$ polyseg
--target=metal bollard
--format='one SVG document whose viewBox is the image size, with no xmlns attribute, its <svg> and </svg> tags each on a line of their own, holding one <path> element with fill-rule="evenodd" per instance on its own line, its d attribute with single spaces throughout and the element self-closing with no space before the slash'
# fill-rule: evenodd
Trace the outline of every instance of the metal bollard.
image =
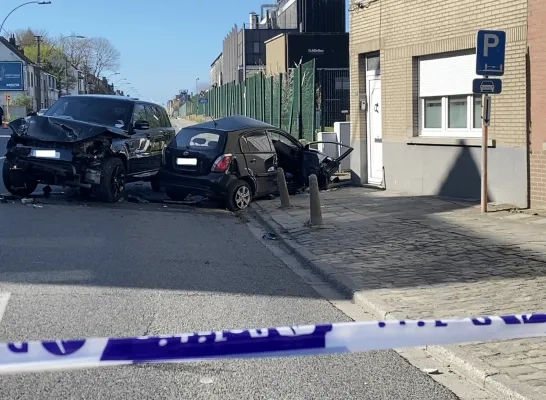
<svg viewBox="0 0 546 400">
<path fill-rule="evenodd" d="M 316 175 L 312 174 L 309 178 L 309 183 L 310 205 L 310 226 L 318 226 L 323 224 L 322 214 L 320 201 L 318 180 Z"/>
<path fill-rule="evenodd" d="M 278 168 L 277 171 L 277 181 L 279 190 L 279 194 L 281 202 L 281 208 L 287 208 L 291 207 L 289 194 L 285 177 L 283 168 Z"/>
</svg>

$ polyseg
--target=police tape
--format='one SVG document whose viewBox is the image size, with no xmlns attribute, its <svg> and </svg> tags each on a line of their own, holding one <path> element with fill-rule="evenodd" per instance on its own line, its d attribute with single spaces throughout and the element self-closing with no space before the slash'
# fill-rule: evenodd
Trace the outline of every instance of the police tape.
<svg viewBox="0 0 546 400">
<path fill-rule="evenodd" d="M 546 336 L 546 314 L 525 314 L 500 316 L 435 320 L 402 320 L 355 322 L 256 329 L 201 332 L 184 334 L 123 338 L 94 338 L 90 339 L 4 343 L 0 344 L 0 374 L 4 374 L 131 364 L 209 361 L 230 358 L 250 358 L 322 355 L 336 353 L 347 353 L 431 345 L 439 345 Z"/>
</svg>

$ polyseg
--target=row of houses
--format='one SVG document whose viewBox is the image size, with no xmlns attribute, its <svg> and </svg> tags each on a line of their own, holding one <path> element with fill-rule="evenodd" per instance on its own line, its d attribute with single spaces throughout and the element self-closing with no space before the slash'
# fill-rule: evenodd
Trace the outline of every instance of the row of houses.
<svg viewBox="0 0 546 400">
<path fill-rule="evenodd" d="M 428 1 L 402 2 L 398 0 L 364 0 L 351 2 L 350 13 L 350 102 L 351 142 L 355 148 L 351 161 L 351 169 L 359 183 L 382 184 L 389 188 L 416 194 L 475 199 L 480 199 L 482 114 L 482 97 L 473 95 L 472 82 L 476 75 L 476 32 L 481 29 L 505 30 L 507 36 L 506 62 L 502 94 L 493 96 L 488 146 L 489 161 L 488 176 L 489 201 L 524 207 L 546 208 L 546 51 L 546 32 L 543 25 L 546 20 L 546 0 L 488 0 Z"/>
<path fill-rule="evenodd" d="M 44 69 L 38 71 L 37 64 L 24 55 L 24 49 L 18 46 L 13 36 L 8 39 L 0 35 L 0 105 L 5 109 L 8 97 L 12 103 L 18 96 L 28 96 L 32 98 L 34 111 L 49 107 L 63 94 L 103 93 L 114 94 L 114 87 L 107 82 L 105 78 L 101 79 L 89 73 L 85 73 L 67 62 L 67 74 L 71 83 L 67 89 L 66 83 L 60 88 L 56 77 Z M 41 80 L 41 85 L 37 84 L 38 74 Z"/>
</svg>

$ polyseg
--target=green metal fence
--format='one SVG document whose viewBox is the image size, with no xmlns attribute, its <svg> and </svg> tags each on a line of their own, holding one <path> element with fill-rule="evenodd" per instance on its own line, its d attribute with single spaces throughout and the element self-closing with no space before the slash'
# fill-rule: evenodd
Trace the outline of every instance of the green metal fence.
<svg viewBox="0 0 546 400">
<path fill-rule="evenodd" d="M 263 121 L 287 131 L 296 138 L 311 141 L 315 139 L 316 121 L 316 76 L 315 61 L 312 60 L 288 72 L 275 76 L 264 76 L 261 72 L 248 78 L 244 82 L 236 84 L 232 82 L 219 87 L 212 88 L 207 93 L 208 103 L 199 103 L 199 95 L 195 95 L 190 100 L 180 107 L 179 114 L 182 118 L 194 115 L 211 116 L 216 119 L 239 114 Z"/>
</svg>

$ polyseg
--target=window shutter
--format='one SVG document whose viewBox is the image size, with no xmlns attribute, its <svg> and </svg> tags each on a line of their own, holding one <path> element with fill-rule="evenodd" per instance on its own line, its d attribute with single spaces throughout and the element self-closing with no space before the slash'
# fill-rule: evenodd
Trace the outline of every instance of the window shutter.
<svg viewBox="0 0 546 400">
<path fill-rule="evenodd" d="M 474 53 L 469 55 L 443 56 L 439 55 L 420 57 L 419 62 L 419 97 L 429 97 L 472 94 L 472 80 L 479 77 L 475 73 L 475 69 L 476 57 Z"/>
</svg>

